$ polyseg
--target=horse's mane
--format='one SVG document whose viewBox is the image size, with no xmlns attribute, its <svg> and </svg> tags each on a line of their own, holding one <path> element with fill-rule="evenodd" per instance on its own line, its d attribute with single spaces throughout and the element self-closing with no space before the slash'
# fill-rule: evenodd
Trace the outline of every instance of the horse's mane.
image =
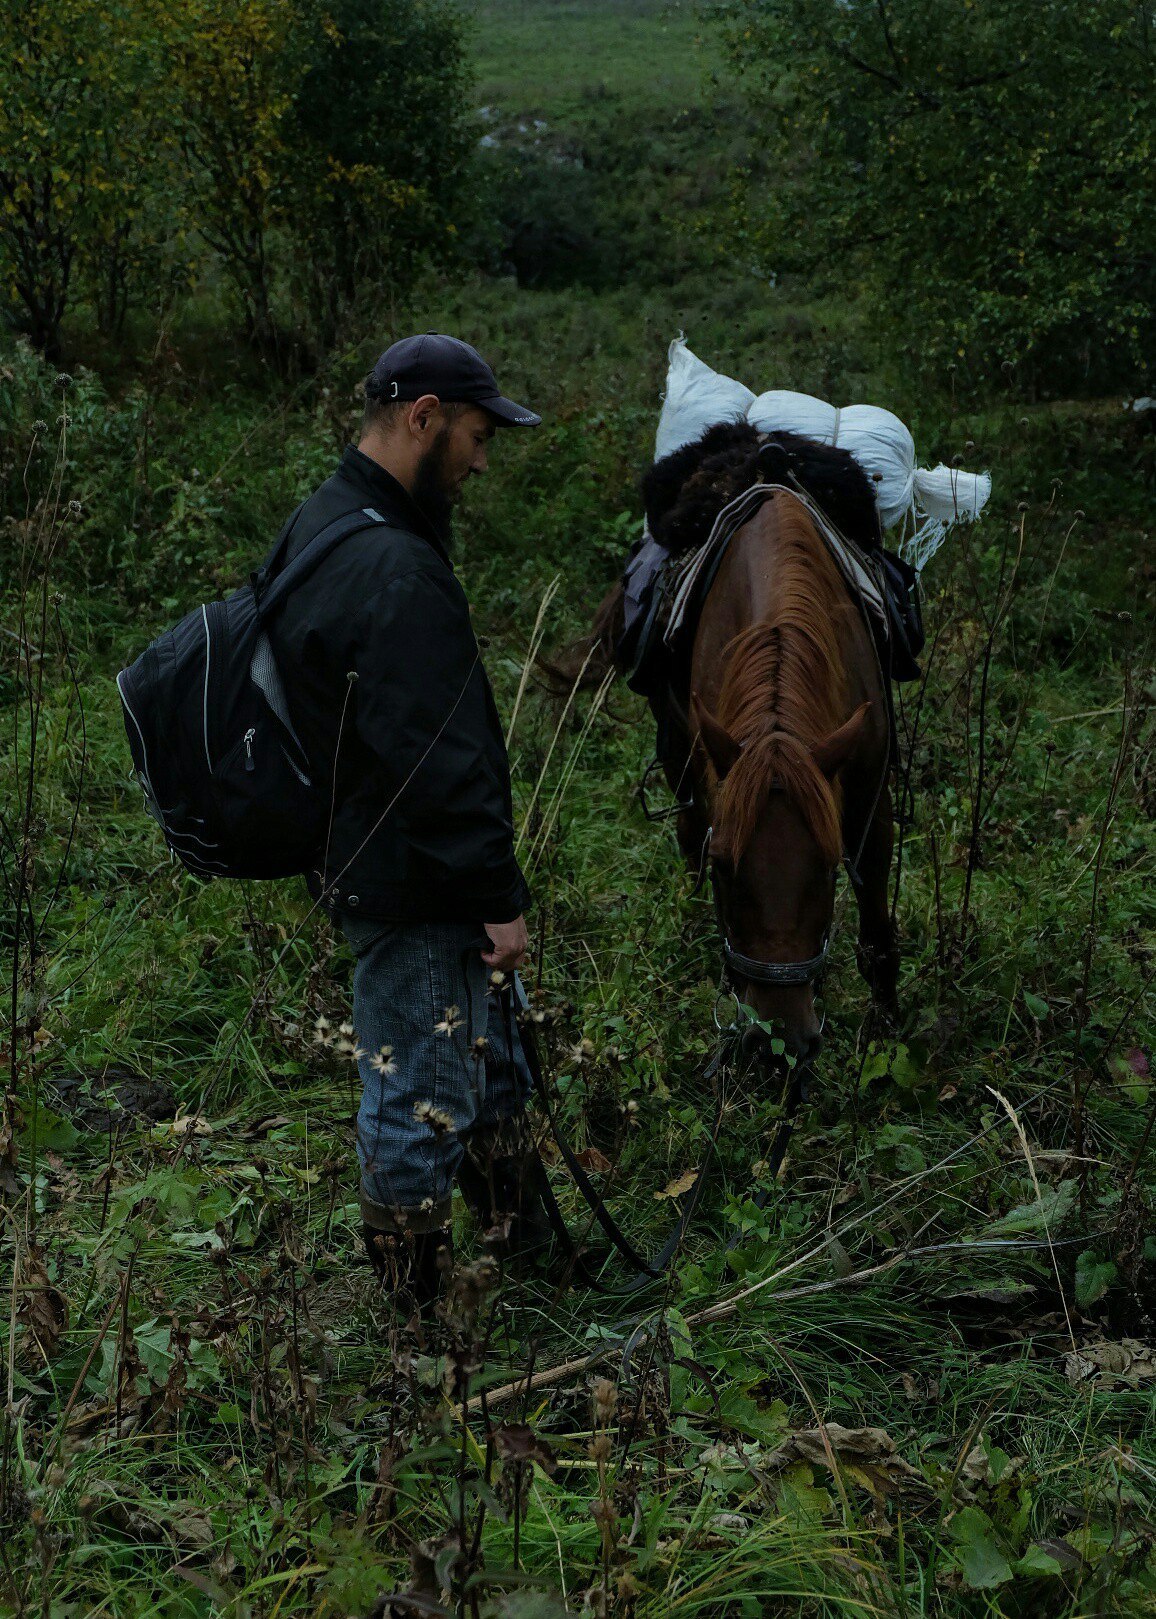
<svg viewBox="0 0 1156 1619">
<path fill-rule="evenodd" d="M 789 483 L 794 477 L 845 535 L 866 550 L 876 550 L 882 542 L 872 482 L 850 452 L 785 431 L 765 435 L 746 422 L 715 425 L 697 439 L 654 464 L 642 478 L 642 497 L 651 533 L 663 545 L 677 553 L 700 545 L 706 538 L 720 509 L 758 480 Z"/>
<path fill-rule="evenodd" d="M 837 728 L 846 715 L 846 680 L 842 648 L 846 622 L 856 614 L 839 573 L 803 504 L 787 496 L 776 496 L 752 522 L 765 522 L 775 544 L 775 605 L 769 617 L 744 629 L 730 644 L 717 718 L 743 749 L 722 782 L 715 812 L 715 839 L 720 851 L 736 864 L 745 849 L 773 788 L 782 789 L 802 815 L 827 862 L 837 866 L 842 851 L 841 794 L 815 762 L 811 748 Z"/>
</svg>

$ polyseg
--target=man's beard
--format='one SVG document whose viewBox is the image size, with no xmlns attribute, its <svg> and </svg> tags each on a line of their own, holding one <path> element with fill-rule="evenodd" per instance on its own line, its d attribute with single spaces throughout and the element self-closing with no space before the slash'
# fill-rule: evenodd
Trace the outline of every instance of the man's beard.
<svg viewBox="0 0 1156 1619">
<path fill-rule="evenodd" d="M 457 493 L 447 488 L 446 465 L 451 428 L 443 427 L 418 465 L 412 489 L 412 498 L 435 529 L 447 550 L 452 542 L 452 512 Z"/>
</svg>

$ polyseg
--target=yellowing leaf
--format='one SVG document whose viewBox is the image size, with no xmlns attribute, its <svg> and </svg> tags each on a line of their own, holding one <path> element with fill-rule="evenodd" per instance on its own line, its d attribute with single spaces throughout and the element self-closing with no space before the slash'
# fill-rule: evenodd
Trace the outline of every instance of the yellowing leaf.
<svg viewBox="0 0 1156 1619">
<path fill-rule="evenodd" d="M 653 1194 L 654 1200 L 661 1200 L 670 1199 L 681 1196 L 690 1190 L 698 1179 L 699 1171 L 697 1167 L 688 1170 L 670 1181 L 664 1189 Z"/>
</svg>

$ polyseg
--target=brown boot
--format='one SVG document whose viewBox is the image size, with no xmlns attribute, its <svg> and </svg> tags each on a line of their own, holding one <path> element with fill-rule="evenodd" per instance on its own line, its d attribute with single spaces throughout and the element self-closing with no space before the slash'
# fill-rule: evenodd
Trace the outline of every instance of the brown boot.
<svg viewBox="0 0 1156 1619">
<path fill-rule="evenodd" d="M 525 1131 L 504 1126 L 472 1132 L 458 1175 L 458 1182 L 468 1207 L 480 1224 L 492 1253 L 505 1260 L 531 1260 L 548 1257 L 554 1236 L 547 1209 L 548 1179 L 535 1143 L 523 1139 Z"/>
<path fill-rule="evenodd" d="M 391 1211 L 388 1226 L 364 1218 L 362 1229 L 366 1253 L 384 1293 L 398 1301 L 402 1306 L 415 1309 L 424 1317 L 428 1317 L 441 1294 L 444 1279 L 453 1265 L 452 1234 L 448 1223 L 415 1230 L 414 1225 L 425 1226 L 427 1217 L 415 1215 L 412 1225 L 406 1218 L 407 1211 Z M 373 1214 L 381 1213 L 374 1204 Z"/>
</svg>

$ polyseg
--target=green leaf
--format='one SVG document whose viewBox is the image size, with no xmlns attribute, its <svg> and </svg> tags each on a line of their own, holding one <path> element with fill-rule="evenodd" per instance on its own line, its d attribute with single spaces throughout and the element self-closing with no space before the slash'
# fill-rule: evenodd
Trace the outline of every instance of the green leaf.
<svg viewBox="0 0 1156 1619">
<path fill-rule="evenodd" d="M 41 1107 L 37 1117 L 36 1137 L 38 1149 L 66 1152 L 75 1147 L 82 1139 L 81 1133 L 70 1120 Z"/>
<path fill-rule="evenodd" d="M 1037 1022 L 1045 1020 L 1050 1014 L 1050 1008 L 1045 1000 L 1029 991 L 1023 990 L 1023 996 L 1024 1002 L 1030 1014 Z"/>
<path fill-rule="evenodd" d="M 808 1463 L 799 1462 L 788 1468 L 782 1475 L 778 1497 L 778 1510 L 783 1516 L 806 1522 L 820 1522 L 831 1509 L 831 1496 L 827 1490 L 814 1484 L 814 1470 Z"/>
<path fill-rule="evenodd" d="M 1053 1576 L 1062 1572 L 1062 1566 L 1058 1559 L 1047 1552 L 1041 1545 L 1032 1544 L 1014 1564 L 1014 1573 L 1017 1577 L 1024 1576 Z"/>
<path fill-rule="evenodd" d="M 1039 1198 L 1015 1207 L 988 1227 L 988 1235 L 1004 1235 L 1054 1232 L 1072 1208 L 1079 1188 L 1075 1180 L 1066 1180 L 1053 1187 L 1044 1187 Z"/>
<path fill-rule="evenodd" d="M 1076 1262 L 1075 1279 L 1076 1302 L 1081 1310 L 1086 1310 L 1106 1294 L 1117 1278 L 1117 1268 L 1114 1263 L 1099 1258 L 1093 1250 L 1085 1250 L 1079 1254 Z"/>
<path fill-rule="evenodd" d="M 779 1444 L 788 1430 L 786 1407 L 777 1399 L 764 1408 L 759 1406 L 751 1396 L 739 1387 L 728 1385 L 721 1394 L 719 1408 L 722 1419 L 726 1426 L 748 1438 L 770 1445 Z"/>
<path fill-rule="evenodd" d="M 951 1521 L 951 1532 L 958 1548 L 958 1557 L 965 1584 L 974 1589 L 985 1589 L 1001 1585 L 1012 1578 L 1012 1569 L 997 1540 L 991 1520 L 979 1508 L 968 1506 L 959 1511 Z"/>
</svg>

